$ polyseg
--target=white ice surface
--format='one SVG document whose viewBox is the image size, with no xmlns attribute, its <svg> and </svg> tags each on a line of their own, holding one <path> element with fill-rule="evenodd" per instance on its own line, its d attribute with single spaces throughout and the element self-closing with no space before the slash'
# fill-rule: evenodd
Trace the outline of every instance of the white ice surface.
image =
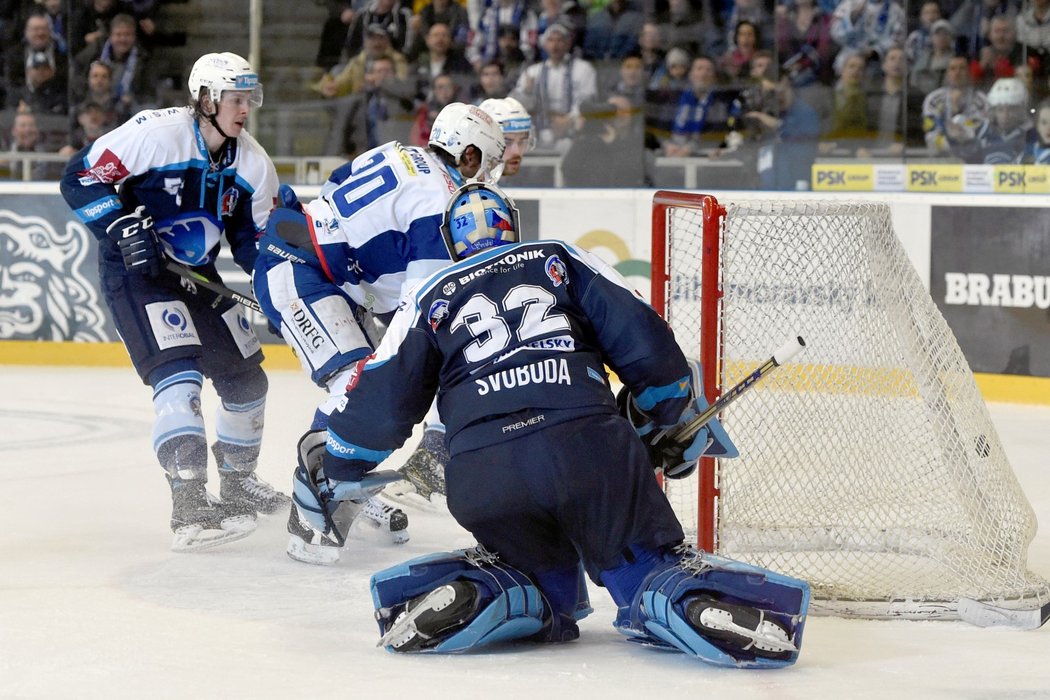
<svg viewBox="0 0 1050 700">
<path fill-rule="evenodd" d="M 507 648 L 461 656 L 397 656 L 376 648 L 377 633 L 367 584 L 369 573 L 412 556 L 471 545 L 473 541 L 438 507 L 410 509 L 412 542 L 396 548 L 376 531 L 359 532 L 335 568 L 310 567 L 286 558 L 284 514 L 268 517 L 250 538 L 199 555 L 170 553 L 169 492 L 150 449 L 151 396 L 128 369 L 0 368 L 0 698 L 369 698 L 658 698 L 662 700 L 729 698 L 1050 698 L 1050 626 L 1032 632 L 977 628 L 958 622 L 870 622 L 811 617 L 799 663 L 787 670 L 764 672 L 717 669 L 681 655 L 650 650 L 625 642 L 612 628 L 613 607 L 602 589 L 591 590 L 596 612 L 581 624 L 582 639 L 567 645 Z M 995 404 L 991 410 L 1011 460 L 1041 522 L 1050 524 L 1050 409 Z M 289 485 L 295 442 L 320 395 L 296 372 L 272 372 L 261 476 L 286 490 Z M 1050 575 L 1050 537 L 1045 524 L 1030 550 L 1031 566 Z M 215 398 L 205 394 L 205 417 L 213 416 Z"/>
</svg>

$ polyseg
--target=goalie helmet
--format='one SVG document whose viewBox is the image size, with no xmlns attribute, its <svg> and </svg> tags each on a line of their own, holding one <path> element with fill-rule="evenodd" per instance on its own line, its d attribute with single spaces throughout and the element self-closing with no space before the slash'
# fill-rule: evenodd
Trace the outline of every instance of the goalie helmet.
<svg viewBox="0 0 1050 700">
<path fill-rule="evenodd" d="M 201 88 L 206 88 L 213 103 L 218 106 L 225 91 L 243 91 L 250 92 L 250 104 L 255 107 L 261 107 L 263 102 L 263 89 L 257 75 L 247 60 L 233 53 L 207 53 L 198 59 L 192 67 L 188 81 L 189 92 L 194 103 L 199 100 Z"/>
<path fill-rule="evenodd" d="M 445 243 L 453 260 L 460 260 L 488 248 L 517 242 L 519 238 L 519 212 L 510 196 L 493 184 L 472 182 L 458 189 L 453 195 L 446 209 L 441 229 Z"/>
<path fill-rule="evenodd" d="M 535 147 L 536 141 L 535 131 L 530 114 L 518 100 L 512 97 L 500 99 L 486 99 L 478 106 L 496 120 L 505 136 L 520 134 L 527 134 L 526 152 L 531 150 Z"/>
<path fill-rule="evenodd" d="M 482 182 L 497 183 L 503 169 L 502 159 L 505 148 L 505 142 L 501 130 L 490 115 L 478 107 L 458 102 L 447 104 L 439 113 L 432 126 L 428 143 L 429 148 L 438 148 L 449 154 L 458 166 L 464 153 L 468 146 L 473 146 L 479 150 L 481 155 L 481 166 L 472 179 Z"/>
</svg>

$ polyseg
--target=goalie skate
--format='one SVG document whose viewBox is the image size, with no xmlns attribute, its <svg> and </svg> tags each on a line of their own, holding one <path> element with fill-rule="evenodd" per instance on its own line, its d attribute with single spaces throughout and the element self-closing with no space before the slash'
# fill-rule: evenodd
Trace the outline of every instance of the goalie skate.
<svg viewBox="0 0 1050 700">
<path fill-rule="evenodd" d="M 774 621 L 767 619 L 761 610 L 741 605 L 730 604 L 707 595 L 701 595 L 688 602 L 685 614 L 694 627 L 706 637 L 723 642 L 761 657 L 775 659 L 786 658 L 797 651 L 786 630 Z"/>
<path fill-rule="evenodd" d="M 404 611 L 397 616 L 391 626 L 381 638 L 376 646 L 385 646 L 399 652 L 408 652 L 418 650 L 434 643 L 440 635 L 459 627 L 470 621 L 477 612 L 480 598 L 476 584 L 464 581 L 455 581 L 408 601 Z"/>
<path fill-rule="evenodd" d="M 203 482 L 198 480 L 170 480 L 173 501 L 171 526 L 174 535 L 171 547 L 174 552 L 189 552 L 198 551 L 242 539 L 252 533 L 257 527 L 255 514 L 231 510 L 207 491 Z"/>
</svg>

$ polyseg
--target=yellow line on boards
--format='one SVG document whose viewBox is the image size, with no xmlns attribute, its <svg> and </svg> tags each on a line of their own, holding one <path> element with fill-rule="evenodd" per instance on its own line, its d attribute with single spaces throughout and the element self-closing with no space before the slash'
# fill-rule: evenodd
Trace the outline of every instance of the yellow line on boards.
<svg viewBox="0 0 1050 700">
<path fill-rule="evenodd" d="M 50 365 L 130 367 L 130 361 L 121 343 L 20 341 L 0 341 L 0 365 Z M 975 379 L 985 401 L 1050 405 L 1050 378 L 977 373 Z M 287 345 L 267 344 L 263 349 L 265 356 L 264 369 L 297 369 L 301 366 Z M 902 378 L 898 372 L 886 372 L 868 371 L 865 378 L 872 393 L 879 394 L 878 387 L 884 384 L 877 379 L 888 380 L 891 385 Z M 814 382 L 810 378 L 811 390 L 833 390 L 842 378 L 843 369 L 831 370 L 823 373 L 823 381 Z"/>
<path fill-rule="evenodd" d="M 122 344 L 113 342 L 55 342 L 33 341 L 0 341 L 0 365 L 41 365 L 52 366 L 59 365 L 101 367 L 131 367 L 131 362 Z M 287 345 L 268 344 L 263 346 L 264 358 L 263 366 L 267 369 L 297 369 L 301 366 Z"/>
</svg>

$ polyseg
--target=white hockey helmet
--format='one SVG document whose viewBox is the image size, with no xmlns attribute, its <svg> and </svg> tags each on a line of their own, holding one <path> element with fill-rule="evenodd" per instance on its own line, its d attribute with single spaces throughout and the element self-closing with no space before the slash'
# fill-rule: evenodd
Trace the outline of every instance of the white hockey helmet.
<svg viewBox="0 0 1050 700">
<path fill-rule="evenodd" d="M 519 212 L 510 196 L 493 183 L 471 182 L 458 189 L 452 196 L 446 209 L 441 228 L 445 244 L 453 260 L 459 260 L 491 247 L 514 243 L 520 240 Z"/>
<path fill-rule="evenodd" d="M 243 91 L 250 92 L 250 103 L 255 107 L 261 107 L 263 102 L 263 89 L 257 75 L 247 60 L 233 53 L 206 53 L 196 61 L 191 70 L 188 81 L 188 88 L 192 99 L 195 103 L 199 98 L 201 89 L 206 88 L 213 103 L 218 105 L 224 91 Z"/>
<path fill-rule="evenodd" d="M 454 102 L 445 106 L 436 117 L 430 132 L 428 146 L 432 148 L 437 147 L 450 155 L 458 165 L 467 146 L 473 146 L 481 152 L 481 165 L 473 180 L 494 183 L 498 181 L 503 169 L 502 159 L 505 148 L 505 142 L 502 132 L 497 124 L 489 114 L 478 107 L 458 102 Z"/>
<path fill-rule="evenodd" d="M 505 135 L 528 133 L 528 140 L 526 146 L 526 151 L 532 150 L 536 143 L 535 131 L 530 114 L 518 100 L 512 97 L 500 99 L 486 99 L 479 106 L 496 120 Z"/>
<path fill-rule="evenodd" d="M 1027 107 L 1028 99 L 1027 89 L 1022 81 L 1017 78 L 999 78 L 992 86 L 987 95 L 988 104 L 992 107 L 1005 106 Z"/>
</svg>

